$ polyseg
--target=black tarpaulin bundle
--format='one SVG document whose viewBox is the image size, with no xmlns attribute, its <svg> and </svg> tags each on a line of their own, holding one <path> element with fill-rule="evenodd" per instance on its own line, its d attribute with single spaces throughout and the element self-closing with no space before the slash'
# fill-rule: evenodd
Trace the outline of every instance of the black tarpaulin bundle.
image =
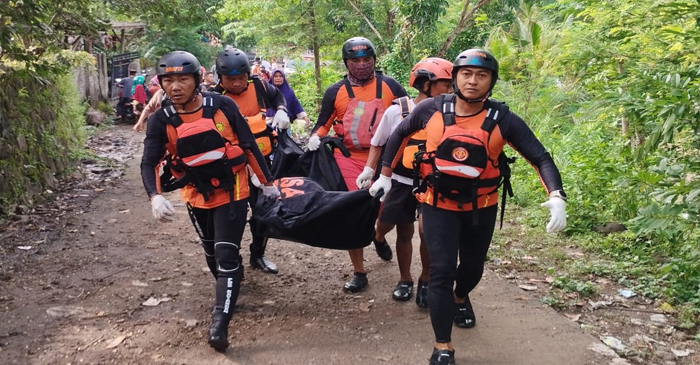
<svg viewBox="0 0 700 365">
<path fill-rule="evenodd" d="M 309 178 L 294 177 L 281 179 L 274 181 L 281 193 L 281 198 L 274 200 L 259 197 L 253 217 L 259 224 L 267 237 L 293 241 L 316 247 L 343 250 L 360 248 L 368 246 L 374 237 L 374 227 L 379 209 L 379 200 L 371 197 L 366 189 L 352 192 L 340 192 L 326 191 L 317 183 Z"/>
<path fill-rule="evenodd" d="M 300 176 L 309 177 L 318 183 L 321 187 L 327 191 L 347 191 L 347 187 L 334 157 L 334 152 L 336 148 L 347 157 L 350 157 L 350 152 L 343 144 L 341 139 L 328 136 L 321 138 L 321 144 L 318 150 L 304 152 L 292 139 L 287 133 L 281 133 L 278 137 L 278 144 L 274 156 L 271 172 L 274 179 L 278 179 L 284 177 L 296 177 Z"/>
<path fill-rule="evenodd" d="M 272 165 L 270 171 L 274 179 L 278 179 L 283 177 L 308 176 L 308 172 L 304 170 L 298 162 L 299 157 L 303 155 L 304 151 L 302 149 L 289 135 L 289 130 L 279 132 L 277 139 L 277 144 L 275 152 L 273 156 Z"/>
</svg>

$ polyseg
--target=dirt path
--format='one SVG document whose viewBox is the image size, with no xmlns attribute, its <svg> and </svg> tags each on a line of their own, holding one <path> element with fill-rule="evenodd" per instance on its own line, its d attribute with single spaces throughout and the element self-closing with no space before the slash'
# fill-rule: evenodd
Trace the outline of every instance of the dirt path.
<svg viewBox="0 0 700 365">
<path fill-rule="evenodd" d="M 68 187 L 43 208 L 21 216 L 0 229 L 0 364 L 305 364 L 426 364 L 433 340 L 428 313 L 417 308 L 413 302 L 397 303 L 389 295 L 399 276 L 396 262 L 383 263 L 371 250 L 366 253 L 371 288 L 360 295 L 345 295 L 340 289 L 352 269 L 346 253 L 317 249 L 290 242 L 270 241 L 267 255 L 281 267 L 278 275 L 264 274 L 247 268 L 237 311 L 230 326 L 232 346 L 225 355 L 213 352 L 204 341 L 213 300 L 213 279 L 207 270 L 197 238 L 181 203 L 176 206 L 179 214 L 175 223 L 161 224 L 154 221 L 139 175 L 139 145 L 143 137 L 122 126 L 102 133 L 136 153 L 127 163 L 124 177 L 99 184 L 81 183 Z M 611 361 L 597 358 L 587 348 L 599 340 L 582 332 L 578 325 L 538 302 L 537 298 L 488 272 L 472 298 L 478 319 L 477 327 L 471 330 L 453 329 L 458 364 L 605 364 Z M 151 297 L 168 300 L 151 307 L 141 304 Z M 246 231 L 243 253 L 247 260 L 250 235 Z M 414 261 L 414 274 L 420 270 Z"/>
</svg>

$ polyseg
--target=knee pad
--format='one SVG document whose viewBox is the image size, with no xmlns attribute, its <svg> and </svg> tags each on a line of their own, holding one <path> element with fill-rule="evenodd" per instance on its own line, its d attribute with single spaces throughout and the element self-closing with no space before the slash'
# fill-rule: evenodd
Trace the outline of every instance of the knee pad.
<svg viewBox="0 0 700 365">
<path fill-rule="evenodd" d="M 239 251 L 239 247 L 237 244 L 230 242 L 216 242 L 214 246 L 215 252 L 215 256 L 219 273 L 225 276 L 231 276 L 235 273 L 240 272 L 241 267 L 241 263 Z"/>
</svg>

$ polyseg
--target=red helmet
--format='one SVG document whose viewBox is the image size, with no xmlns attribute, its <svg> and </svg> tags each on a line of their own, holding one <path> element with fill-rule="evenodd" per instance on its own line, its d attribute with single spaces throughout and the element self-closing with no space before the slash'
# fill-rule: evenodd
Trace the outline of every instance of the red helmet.
<svg viewBox="0 0 700 365">
<path fill-rule="evenodd" d="M 452 73 L 453 63 L 441 58 L 430 57 L 420 61 L 412 68 L 409 80 L 409 84 L 410 86 L 420 90 L 419 85 L 415 85 L 417 79 L 419 78 L 426 77 L 429 81 L 444 80 L 452 80 Z"/>
</svg>

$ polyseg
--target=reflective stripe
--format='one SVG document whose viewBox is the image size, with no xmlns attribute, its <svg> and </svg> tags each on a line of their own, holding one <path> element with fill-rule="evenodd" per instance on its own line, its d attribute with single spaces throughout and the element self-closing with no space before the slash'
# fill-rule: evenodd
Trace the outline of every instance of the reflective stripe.
<svg viewBox="0 0 700 365">
<path fill-rule="evenodd" d="M 236 172 L 235 175 L 235 183 L 234 187 L 235 191 L 235 201 L 236 201 L 240 200 L 241 196 L 240 179 L 240 172 Z"/>
<path fill-rule="evenodd" d="M 477 170 L 470 166 L 462 165 L 458 165 L 454 166 L 437 166 L 438 171 L 453 171 L 458 172 L 466 176 L 473 177 L 475 178 L 480 176 L 480 174 Z"/>
<path fill-rule="evenodd" d="M 359 139 L 357 135 L 357 131 L 359 127 L 360 121 L 365 111 L 365 106 L 366 102 L 360 100 L 358 104 L 353 110 L 353 119 L 351 125 L 350 132 L 350 136 L 353 143 L 356 149 L 361 150 L 362 148 Z M 355 112 L 359 108 L 363 109 L 361 115 Z"/>
<path fill-rule="evenodd" d="M 207 160 L 212 160 L 212 161 L 221 159 L 224 155 L 224 152 L 220 151 L 210 151 L 205 153 L 193 160 L 185 162 L 189 166 L 196 166 L 199 162 Z"/>
</svg>

